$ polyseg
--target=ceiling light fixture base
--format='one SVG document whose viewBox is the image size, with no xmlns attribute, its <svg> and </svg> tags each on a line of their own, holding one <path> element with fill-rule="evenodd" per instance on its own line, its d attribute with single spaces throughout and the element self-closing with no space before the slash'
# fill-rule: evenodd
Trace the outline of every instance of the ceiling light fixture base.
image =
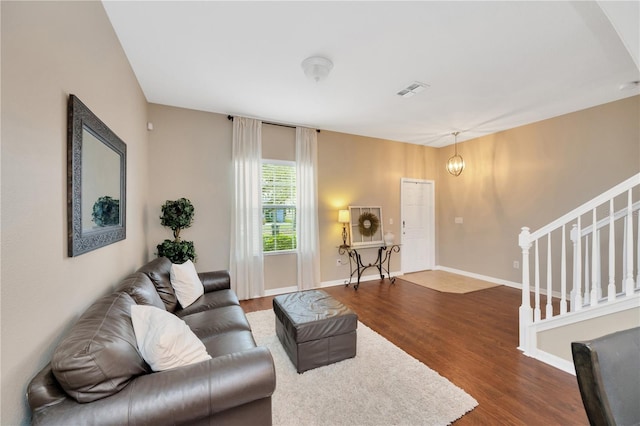
<svg viewBox="0 0 640 426">
<path fill-rule="evenodd" d="M 312 56 L 304 60 L 301 65 L 304 72 L 307 77 L 314 80 L 316 82 L 326 79 L 333 67 L 333 63 L 328 59 L 323 57 L 317 56 Z"/>
</svg>

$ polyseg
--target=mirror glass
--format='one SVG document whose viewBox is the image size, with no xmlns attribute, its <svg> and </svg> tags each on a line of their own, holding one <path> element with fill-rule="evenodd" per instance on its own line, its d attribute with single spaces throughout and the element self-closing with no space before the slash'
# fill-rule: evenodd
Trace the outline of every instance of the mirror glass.
<svg viewBox="0 0 640 426">
<path fill-rule="evenodd" d="M 70 95 L 69 102 L 68 144 L 68 256 L 76 256 L 126 238 L 126 144 L 119 138 L 74 95 Z"/>
<path fill-rule="evenodd" d="M 121 225 L 121 220 L 119 212 L 120 192 L 120 156 L 111 148 L 98 139 L 90 130 L 83 127 L 82 148 L 82 231 L 87 232 L 101 227 Z"/>
</svg>

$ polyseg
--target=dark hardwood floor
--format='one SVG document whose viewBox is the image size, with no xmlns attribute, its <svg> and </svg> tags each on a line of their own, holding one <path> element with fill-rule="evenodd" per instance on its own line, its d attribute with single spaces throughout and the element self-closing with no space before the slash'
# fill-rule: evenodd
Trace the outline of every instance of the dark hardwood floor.
<svg viewBox="0 0 640 426">
<path fill-rule="evenodd" d="M 518 310 L 521 298 L 520 290 L 502 286 L 465 294 L 442 293 L 410 283 L 398 278 L 395 283 L 372 281 L 362 283 L 356 292 L 353 287 L 337 286 L 323 289 L 355 311 L 362 322 L 473 396 L 479 403 L 478 407 L 457 421 L 455 425 L 588 425 L 575 377 L 555 368 L 523 355 L 518 349 Z M 240 302 L 243 308 L 247 312 L 272 308 L 272 296 Z"/>
</svg>

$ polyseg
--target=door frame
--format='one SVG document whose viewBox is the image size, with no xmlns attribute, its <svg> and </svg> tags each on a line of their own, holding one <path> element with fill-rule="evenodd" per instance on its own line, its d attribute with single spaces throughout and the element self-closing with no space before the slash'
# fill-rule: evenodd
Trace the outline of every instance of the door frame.
<svg viewBox="0 0 640 426">
<path fill-rule="evenodd" d="M 402 224 L 405 219 L 404 212 L 404 184 L 408 182 L 431 185 L 430 203 L 431 205 L 431 216 L 432 220 L 425 225 L 428 227 L 428 234 L 431 235 L 431 240 L 427 242 L 429 251 L 429 255 L 427 261 L 426 269 L 435 269 L 436 266 L 435 261 L 436 239 L 435 228 L 436 215 L 435 196 L 435 180 L 431 180 L 410 178 L 401 178 L 400 199 L 400 240 L 402 244 L 404 240 L 403 228 Z M 404 253 L 401 249 L 401 269 L 403 274 L 405 273 L 404 268 L 406 262 L 404 259 Z"/>
</svg>

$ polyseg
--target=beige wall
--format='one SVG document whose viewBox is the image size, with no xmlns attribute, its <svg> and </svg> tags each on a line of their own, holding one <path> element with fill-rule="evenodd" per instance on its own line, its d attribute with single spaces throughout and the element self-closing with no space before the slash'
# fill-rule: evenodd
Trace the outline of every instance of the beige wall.
<svg viewBox="0 0 640 426">
<path fill-rule="evenodd" d="M 543 331 L 538 334 L 538 349 L 559 357 L 572 363 L 571 342 L 589 340 L 622 330 L 640 326 L 640 308 L 637 307 L 619 312 L 553 329 Z"/>
<path fill-rule="evenodd" d="M 146 102 L 100 2 L 1 2 L 2 107 L 2 162 L 1 315 L 2 356 L 1 375 L 2 403 L 0 425 L 28 424 L 29 413 L 25 396 L 27 383 L 35 373 L 49 361 L 52 351 L 63 333 L 86 307 L 102 294 L 109 292 L 123 276 L 138 267 L 145 259 L 146 224 L 143 218 L 147 188 L 147 155 Z M 127 239 L 71 259 L 67 256 L 66 195 L 67 96 L 71 93 L 76 95 L 127 144 L 128 176 Z"/>
<path fill-rule="evenodd" d="M 149 224 L 148 257 L 156 257 L 156 245 L 166 238 L 172 239 L 171 230 L 160 226 L 161 205 L 167 200 L 185 197 L 192 201 L 196 211 L 193 225 L 180 233 L 183 239 L 194 241 L 197 257 L 195 264 L 198 271 L 229 269 L 229 254 L 232 190 L 232 122 L 224 115 L 154 104 L 149 104 L 149 119 L 155 128 L 149 133 L 149 167 L 150 179 L 148 220 Z M 263 125 L 263 158 L 295 161 L 295 129 L 278 126 Z M 296 285 L 296 254 L 265 256 L 265 286 L 267 290 Z"/>
<path fill-rule="evenodd" d="M 407 178 L 435 180 L 440 166 L 437 162 L 437 150 L 433 148 L 326 131 L 322 131 L 318 136 L 318 165 L 319 223 L 321 262 L 321 278 L 324 283 L 347 279 L 350 271 L 348 265 L 336 266 L 337 248 L 342 242 L 341 235 L 342 226 L 337 222 L 339 209 L 344 209 L 350 205 L 373 206 L 382 206 L 384 232 L 391 230 L 399 242 L 400 230 L 400 190 L 401 178 Z M 395 255 L 392 260 L 390 270 L 395 272 L 400 270 L 400 256 Z M 367 258 L 373 260 L 375 250 L 369 250 Z M 375 275 L 375 269 L 368 269 L 364 275 Z M 439 190 L 437 183 L 435 187 L 436 197 Z M 395 224 L 389 225 L 389 219 L 393 219 Z"/>
<path fill-rule="evenodd" d="M 166 200 L 182 197 L 190 198 L 196 209 L 194 224 L 184 232 L 184 238 L 194 241 L 198 257 L 196 268 L 200 271 L 228 268 L 230 209 L 232 185 L 231 153 L 232 141 L 232 123 L 223 115 L 153 104 L 149 105 L 149 119 L 155 126 L 149 137 L 149 164 L 150 180 L 148 221 L 149 225 L 149 256 L 154 257 L 156 243 L 170 237 L 170 231 L 159 226 L 160 205 Z M 323 131 L 318 134 L 319 226 L 321 246 L 321 280 L 325 283 L 348 278 L 348 266 L 336 266 L 337 247 L 341 242 L 341 228 L 337 221 L 337 211 L 349 205 L 382 205 L 385 227 L 399 237 L 400 197 L 400 178 L 434 179 L 437 175 L 437 150 L 414 145 L 331 132 Z M 295 129 L 264 124 L 263 129 L 263 158 L 289 160 L 295 160 Z M 265 290 L 271 290 L 296 285 L 296 255 L 265 255 Z M 392 271 L 399 271 L 400 259 L 397 255 L 392 263 Z M 394 225 L 389 225 L 389 218 L 396 219 Z"/>
<path fill-rule="evenodd" d="M 540 227 L 640 170 L 639 98 L 635 97 L 536 123 L 460 144 L 460 150 L 468 165 L 458 178 L 446 174 L 443 166 L 453 147 L 437 149 L 327 131 L 318 133 L 319 223 L 321 242 L 321 278 L 323 282 L 335 282 L 348 277 L 348 266 L 335 266 L 341 229 L 337 221 L 337 211 L 350 205 L 379 205 L 383 206 L 384 226 L 399 237 L 400 197 L 400 178 L 435 179 L 437 252 L 436 264 L 516 282 L 520 281 L 520 270 L 513 269 L 512 263 L 522 257 L 516 239 L 522 226 Z M 231 122 L 222 115 L 151 104 L 149 114 L 155 130 L 150 133 L 150 169 L 149 256 L 155 251 L 155 244 L 171 234 L 159 225 L 159 207 L 164 200 L 186 196 L 196 204 L 196 219 L 192 228 L 185 231 L 185 238 L 194 239 L 198 253 L 197 269 L 202 270 L 227 268 L 231 193 Z M 294 130 L 266 124 L 263 129 L 264 158 L 293 159 Z M 277 258 L 267 257 L 265 261 L 266 286 L 268 290 L 295 284 L 295 255 Z M 400 256 L 395 256 L 391 270 L 400 271 Z M 462 225 L 454 225 L 454 216 L 465 219 Z M 192 182 L 216 182 L 211 187 Z M 395 219 L 394 225 L 389 225 L 389 218 Z"/>
<path fill-rule="evenodd" d="M 295 138 L 296 132 L 295 128 L 275 125 L 263 124 L 262 131 L 262 158 L 264 159 L 290 161 L 295 161 L 296 157 L 295 148 Z"/>
<path fill-rule="evenodd" d="M 459 144 L 458 151 L 465 158 L 466 168 L 460 177 L 452 177 L 443 169 L 439 169 L 438 184 L 436 188 L 439 223 L 438 251 L 440 265 L 515 282 L 521 282 L 521 271 L 513 268 L 513 261 L 522 259 L 517 237 L 522 226 L 529 226 L 532 231 L 550 222 L 640 171 L 640 95 L 630 98 L 513 129 Z M 440 149 L 438 163 L 443 164 L 452 153 L 453 147 Z M 454 217 L 463 217 L 463 224 L 454 224 Z"/>
<path fill-rule="evenodd" d="M 153 131 L 149 132 L 149 164 L 150 186 L 148 194 L 149 209 L 146 216 L 149 223 L 148 257 L 156 258 L 156 246 L 165 239 L 173 239 L 171 229 L 160 226 L 161 207 L 166 200 L 174 200 L 183 197 L 190 199 L 196 209 L 192 227 L 181 231 L 181 239 L 193 241 L 197 257 L 195 264 L 198 271 L 228 269 L 229 261 L 231 182 L 231 145 L 232 123 L 223 115 L 153 104 L 149 104 L 149 119 L 154 125 Z"/>
<path fill-rule="evenodd" d="M 419 146 L 322 130 L 318 135 L 318 187 L 321 281 L 325 283 L 346 280 L 349 274 L 349 265 L 336 266 L 337 248 L 341 243 L 341 225 L 337 222 L 338 210 L 353 205 L 369 205 L 382 206 L 384 229 L 393 231 L 399 241 L 400 197 L 400 178 L 405 177 L 421 179 L 436 179 L 436 149 Z M 263 128 L 263 157 L 272 159 L 295 160 L 295 129 L 266 125 Z M 265 256 L 265 289 L 269 290 L 296 285 L 296 258 L 294 254 Z M 391 272 L 400 271 L 400 257 L 395 255 L 391 264 Z M 363 255 L 374 260 L 376 250 L 367 250 Z M 375 269 L 368 269 L 365 275 L 375 275 Z M 389 225 L 389 219 L 395 219 L 394 225 Z M 347 258 L 342 256 L 343 263 L 347 262 Z"/>
</svg>

